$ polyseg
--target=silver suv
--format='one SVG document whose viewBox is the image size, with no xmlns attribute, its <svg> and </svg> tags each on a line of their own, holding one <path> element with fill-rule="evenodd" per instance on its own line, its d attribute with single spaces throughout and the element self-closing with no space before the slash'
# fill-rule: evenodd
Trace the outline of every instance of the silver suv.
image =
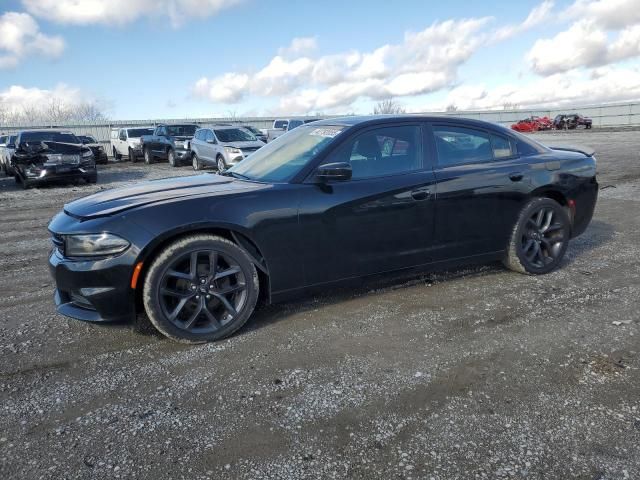
<svg viewBox="0 0 640 480">
<path fill-rule="evenodd" d="M 214 166 L 221 172 L 241 161 L 249 155 L 266 144 L 257 139 L 254 134 L 242 127 L 230 126 L 213 126 L 198 129 L 191 142 L 192 164 L 194 170 L 199 170 L 207 166 Z"/>
</svg>

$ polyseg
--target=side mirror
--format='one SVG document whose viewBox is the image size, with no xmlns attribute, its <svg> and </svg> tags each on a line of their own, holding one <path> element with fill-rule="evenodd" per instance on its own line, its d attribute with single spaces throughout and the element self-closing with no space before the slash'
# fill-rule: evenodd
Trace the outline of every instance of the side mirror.
<svg viewBox="0 0 640 480">
<path fill-rule="evenodd" d="M 323 182 L 334 181 L 346 181 L 352 179 L 352 168 L 350 164 L 346 162 L 336 162 L 322 165 L 317 168 L 315 175 L 316 178 Z"/>
<path fill-rule="evenodd" d="M 214 139 L 209 139 L 205 141 L 208 143 L 211 144 L 217 144 L 217 141 Z"/>
</svg>

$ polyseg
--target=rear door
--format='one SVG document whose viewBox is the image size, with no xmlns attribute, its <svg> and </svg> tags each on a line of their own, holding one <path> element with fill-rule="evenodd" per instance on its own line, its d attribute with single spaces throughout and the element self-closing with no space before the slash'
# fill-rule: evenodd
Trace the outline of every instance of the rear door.
<svg viewBox="0 0 640 480">
<path fill-rule="evenodd" d="M 435 247 L 435 256 L 440 260 L 459 258 L 499 251 L 507 247 L 508 239 L 519 212 L 526 201 L 530 190 L 530 173 L 528 164 L 518 156 L 515 141 L 505 134 L 496 131 L 452 123 L 435 123 L 430 126 L 431 148 L 436 161 L 434 172 L 436 180 Z"/>
<path fill-rule="evenodd" d="M 326 185 L 310 184 L 302 191 L 301 204 L 305 206 L 300 217 L 302 240 L 306 253 L 305 267 L 307 283 L 311 285 L 405 268 L 430 262 L 434 215 L 434 197 L 432 191 L 435 176 L 424 154 L 422 125 L 418 122 L 410 124 L 396 124 L 371 128 L 356 134 L 347 140 L 322 163 L 350 162 L 353 172 L 352 180 L 336 181 Z"/>
</svg>

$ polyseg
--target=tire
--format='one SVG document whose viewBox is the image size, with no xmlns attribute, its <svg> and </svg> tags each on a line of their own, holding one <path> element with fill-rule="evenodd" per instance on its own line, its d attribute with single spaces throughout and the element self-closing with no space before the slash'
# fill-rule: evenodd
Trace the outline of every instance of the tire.
<svg viewBox="0 0 640 480">
<path fill-rule="evenodd" d="M 149 165 L 153 163 L 154 162 L 154 158 L 149 148 L 144 148 L 144 160 L 147 165 Z"/>
<path fill-rule="evenodd" d="M 167 159 L 170 166 L 175 168 L 176 167 L 178 166 L 176 160 L 175 153 L 173 149 L 169 149 L 167 152 Z"/>
<path fill-rule="evenodd" d="M 202 165 L 199 160 L 196 153 L 194 152 L 192 155 L 192 167 L 194 171 L 198 171 L 202 169 Z"/>
<path fill-rule="evenodd" d="M 97 172 L 96 174 L 85 177 L 85 181 L 90 184 L 96 184 L 97 182 Z"/>
<path fill-rule="evenodd" d="M 507 268 L 525 274 L 535 275 L 548 273 L 558 267 L 562 261 L 569 242 L 571 231 L 571 222 L 565 208 L 555 201 L 548 198 L 534 198 L 523 208 L 513 228 L 507 252 L 503 262 Z"/>
<path fill-rule="evenodd" d="M 134 153 L 133 150 L 134 149 L 129 148 L 128 150 L 128 154 L 129 160 L 130 162 L 134 163 L 136 162 L 136 158 Z"/>
<path fill-rule="evenodd" d="M 224 159 L 221 155 L 218 155 L 216 159 L 216 161 L 218 172 L 224 172 L 226 169 L 226 165 Z"/>
<path fill-rule="evenodd" d="M 241 247 L 222 237 L 205 234 L 197 234 L 182 238 L 169 245 L 153 260 L 143 282 L 143 304 L 150 321 L 158 331 L 167 337 L 178 342 L 194 344 L 218 340 L 233 334 L 247 322 L 255 308 L 259 292 L 258 274 L 250 257 Z M 215 267 L 212 273 L 211 264 Z M 221 298 L 226 298 L 226 304 Z"/>
<path fill-rule="evenodd" d="M 118 153 L 114 146 L 112 150 L 112 151 L 114 159 L 118 161 L 120 161 L 122 159 L 122 155 Z"/>
</svg>

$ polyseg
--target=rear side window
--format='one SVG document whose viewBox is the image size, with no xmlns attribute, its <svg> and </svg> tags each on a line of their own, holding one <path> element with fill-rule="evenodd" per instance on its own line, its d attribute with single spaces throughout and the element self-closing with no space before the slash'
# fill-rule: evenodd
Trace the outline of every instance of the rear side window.
<svg viewBox="0 0 640 480">
<path fill-rule="evenodd" d="M 448 126 L 434 126 L 434 134 L 436 146 L 438 154 L 438 164 L 441 166 L 448 166 L 468 163 L 483 162 L 493 160 L 493 149 L 489 135 L 483 131 L 460 127 Z"/>
<path fill-rule="evenodd" d="M 514 154 L 510 140 L 507 138 L 499 135 L 491 134 L 491 140 L 494 159 L 500 159 L 509 158 L 515 155 Z"/>
</svg>

